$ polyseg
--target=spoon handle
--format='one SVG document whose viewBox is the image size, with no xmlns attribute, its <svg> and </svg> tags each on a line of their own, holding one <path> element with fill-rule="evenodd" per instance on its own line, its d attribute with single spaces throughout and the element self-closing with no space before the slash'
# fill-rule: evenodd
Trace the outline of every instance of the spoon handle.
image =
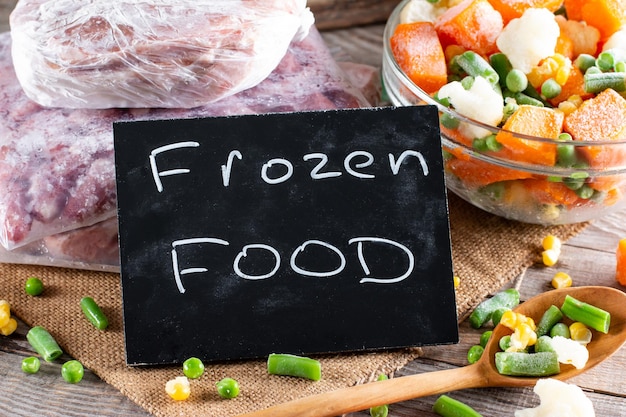
<svg viewBox="0 0 626 417">
<path fill-rule="evenodd" d="M 276 405 L 266 409 L 238 416 L 240 417 L 335 417 L 348 413 L 367 409 L 374 406 L 393 403 L 415 398 L 443 393 L 468 388 L 482 387 L 488 385 L 488 379 L 479 365 L 475 364 L 464 367 L 406 376 L 349 387 L 307 397 Z"/>
</svg>

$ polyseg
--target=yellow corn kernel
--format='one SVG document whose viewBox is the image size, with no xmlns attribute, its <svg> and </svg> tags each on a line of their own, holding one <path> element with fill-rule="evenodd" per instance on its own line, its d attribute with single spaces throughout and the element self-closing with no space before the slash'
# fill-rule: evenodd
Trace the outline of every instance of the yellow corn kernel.
<svg viewBox="0 0 626 417">
<path fill-rule="evenodd" d="M 579 107 L 583 102 L 583 100 L 581 96 L 579 95 L 571 95 L 567 100 L 567 101 L 572 103 L 573 104 L 577 107 Z"/>
<path fill-rule="evenodd" d="M 508 310 L 503 313 L 499 323 L 508 328 L 512 330 L 516 329 L 515 328 L 518 323 L 518 317 L 517 313 L 516 313 L 511 310 Z"/>
<path fill-rule="evenodd" d="M 0 327 L 0 333 L 4 336 L 8 336 L 14 332 L 17 328 L 17 321 L 13 318 L 9 318 L 8 323 L 4 326 Z"/>
<path fill-rule="evenodd" d="M 11 316 L 9 303 L 5 300 L 0 300 L 0 327 L 3 327 L 7 325 Z"/>
<path fill-rule="evenodd" d="M 571 287 L 573 283 L 572 279 L 570 275 L 564 272 L 563 272 L 558 271 L 554 276 L 551 282 L 552 286 L 556 289 L 565 288 Z"/>
<path fill-rule="evenodd" d="M 559 251 L 561 250 L 561 240 L 557 237 L 551 234 L 546 235 L 542 240 L 542 246 L 544 250 L 548 250 L 553 249 Z"/>
<path fill-rule="evenodd" d="M 177 401 L 185 400 L 189 397 L 191 392 L 190 385 L 188 378 L 184 376 L 180 376 L 168 381 L 165 386 L 165 390 L 168 395 L 173 399 Z"/>
<path fill-rule="evenodd" d="M 570 338 L 582 344 L 586 345 L 591 341 L 592 337 L 592 333 L 590 329 L 584 324 L 580 322 L 574 322 L 569 326 L 570 332 Z"/>
<path fill-rule="evenodd" d="M 542 252 L 542 260 L 545 266 L 549 266 L 547 267 L 554 266 L 558 261 L 558 259 L 560 255 L 560 251 L 555 250 L 553 249 L 549 249 L 551 250 L 546 250 Z"/>
<path fill-rule="evenodd" d="M 507 351 L 520 351 L 525 350 L 529 346 L 536 344 L 537 338 L 536 332 L 526 323 L 524 322 L 516 326 L 510 340 L 511 344 Z"/>
<path fill-rule="evenodd" d="M 558 84 L 562 86 L 565 85 L 569 77 L 570 72 L 571 70 L 571 66 L 564 65 L 560 67 L 559 67 L 555 74 L 555 80 Z"/>
<path fill-rule="evenodd" d="M 455 275 L 453 278 L 454 288 L 458 288 L 460 284 L 460 279 L 459 277 Z"/>
<path fill-rule="evenodd" d="M 577 106 L 573 103 L 567 100 L 563 101 L 558 104 L 558 110 L 562 111 L 565 115 L 568 115 L 574 112 L 577 108 Z"/>
</svg>

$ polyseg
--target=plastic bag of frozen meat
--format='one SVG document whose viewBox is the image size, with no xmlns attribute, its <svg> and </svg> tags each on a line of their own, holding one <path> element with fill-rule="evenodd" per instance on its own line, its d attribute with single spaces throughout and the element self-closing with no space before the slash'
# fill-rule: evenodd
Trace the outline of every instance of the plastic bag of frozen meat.
<svg viewBox="0 0 626 417">
<path fill-rule="evenodd" d="M 32 0 L 20 0 L 10 16 L 14 62 L 19 80 L 28 97 L 43 106 L 77 108 L 149 107 L 190 108 L 206 104 L 254 86 L 267 77 L 283 57 L 291 41 L 303 39 L 315 19 L 303 0 Z"/>
<path fill-rule="evenodd" d="M 363 107 L 370 105 L 360 91 L 351 85 L 332 57 L 319 33 L 313 26 L 308 36 L 302 41 L 292 43 L 279 65 L 265 80 L 256 86 L 208 105 L 190 109 L 116 109 L 104 110 L 55 108 L 43 107 L 26 98 L 16 78 L 10 54 L 11 40 L 9 33 L 0 34 L 0 105 L 3 115 L 0 119 L 0 244 L 10 250 L 51 235 L 95 224 L 116 215 L 116 202 L 112 122 L 117 121 L 201 117 Z"/>
<path fill-rule="evenodd" d="M 92 225 L 45 237 L 10 251 L 0 247 L 0 263 L 13 263 L 37 265 L 110 272 L 119 272 L 120 268 L 118 237 L 118 220 L 114 217 Z"/>
</svg>

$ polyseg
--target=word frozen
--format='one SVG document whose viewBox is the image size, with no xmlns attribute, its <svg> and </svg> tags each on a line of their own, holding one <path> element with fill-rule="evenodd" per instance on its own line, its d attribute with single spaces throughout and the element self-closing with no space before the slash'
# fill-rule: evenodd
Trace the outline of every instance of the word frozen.
<svg viewBox="0 0 626 417">
<path fill-rule="evenodd" d="M 163 153 L 185 148 L 197 148 L 201 144 L 192 140 L 170 144 L 153 149 L 149 155 L 149 160 L 153 179 L 159 193 L 163 191 L 162 177 L 186 174 L 192 172 L 187 168 L 178 168 L 160 171 L 157 162 L 157 156 Z M 271 158 L 261 165 L 260 172 L 260 177 L 266 184 L 278 184 L 288 181 L 294 173 L 294 164 L 286 158 Z M 355 150 L 346 155 L 343 161 L 343 168 L 347 174 L 357 178 L 374 179 L 375 175 L 364 170 L 374 164 L 375 159 L 372 153 L 362 150 Z M 314 180 L 319 180 L 338 177 L 343 175 L 343 171 L 323 171 L 330 160 L 325 153 L 317 152 L 303 154 L 302 161 L 318 161 L 310 170 L 310 177 Z M 421 152 L 414 150 L 405 150 L 397 157 L 391 153 L 387 154 L 390 171 L 394 175 L 398 175 L 402 163 L 409 157 L 417 158 L 424 176 L 428 176 L 429 170 L 427 163 Z M 230 184 L 232 171 L 235 165 L 235 159 L 240 161 L 245 158 L 239 150 L 231 150 L 226 160 L 225 164 L 221 165 L 222 185 L 227 188 Z M 272 176 L 270 170 L 274 167 L 282 167 L 280 174 Z"/>
</svg>

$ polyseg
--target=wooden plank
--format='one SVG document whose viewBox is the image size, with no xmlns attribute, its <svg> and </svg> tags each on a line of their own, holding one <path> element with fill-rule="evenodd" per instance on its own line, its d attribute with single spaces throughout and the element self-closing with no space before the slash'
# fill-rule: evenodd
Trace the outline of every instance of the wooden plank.
<svg viewBox="0 0 626 417">
<path fill-rule="evenodd" d="M 309 0 L 307 4 L 315 15 L 317 27 L 321 29 L 333 29 L 350 27 L 368 24 L 378 23 L 386 21 L 391 12 L 399 2 L 398 0 Z"/>
</svg>

